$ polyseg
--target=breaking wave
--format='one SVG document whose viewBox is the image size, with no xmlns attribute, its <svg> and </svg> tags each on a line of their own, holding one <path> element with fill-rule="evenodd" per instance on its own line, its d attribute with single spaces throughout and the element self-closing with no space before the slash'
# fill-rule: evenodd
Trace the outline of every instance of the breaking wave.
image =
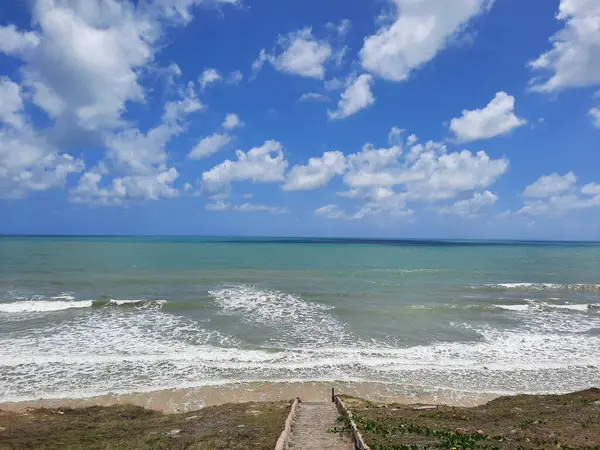
<svg viewBox="0 0 600 450">
<path fill-rule="evenodd" d="M 489 284 L 472 286 L 473 289 L 501 291 L 518 291 L 522 292 L 543 291 L 569 291 L 592 292 L 600 292 L 600 284 L 565 284 L 543 283 L 502 283 L 498 284 Z"/>
</svg>

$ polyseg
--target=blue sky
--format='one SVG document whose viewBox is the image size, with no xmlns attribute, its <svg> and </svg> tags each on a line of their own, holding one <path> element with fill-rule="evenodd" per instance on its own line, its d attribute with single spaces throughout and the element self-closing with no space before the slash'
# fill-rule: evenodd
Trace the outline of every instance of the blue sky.
<svg viewBox="0 0 600 450">
<path fill-rule="evenodd" d="M 164 234 L 569 239 L 600 239 L 600 2 L 596 0 L 354 0 L 343 2 L 308 0 L 30 0 L 6 0 L 0 13 L 0 233 L 43 234 Z"/>
</svg>

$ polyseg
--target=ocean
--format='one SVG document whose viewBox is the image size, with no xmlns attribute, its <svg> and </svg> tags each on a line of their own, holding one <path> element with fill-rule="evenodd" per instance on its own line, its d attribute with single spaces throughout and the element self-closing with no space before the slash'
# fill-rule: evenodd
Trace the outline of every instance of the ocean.
<svg viewBox="0 0 600 450">
<path fill-rule="evenodd" d="M 500 394 L 566 392 L 600 385 L 600 243 L 313 239 L 262 239 L 163 237 L 0 237 L 0 402 L 87 397 L 173 389 L 198 388 L 248 382 L 265 384 L 283 382 L 370 383 L 423 393 L 440 391 Z"/>
</svg>

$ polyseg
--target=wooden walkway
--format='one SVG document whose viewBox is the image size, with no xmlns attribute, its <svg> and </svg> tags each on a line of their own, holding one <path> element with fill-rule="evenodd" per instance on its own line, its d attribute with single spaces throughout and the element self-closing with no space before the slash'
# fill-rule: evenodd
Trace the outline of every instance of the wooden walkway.
<svg viewBox="0 0 600 450">
<path fill-rule="evenodd" d="M 291 450 L 354 450 L 354 441 L 349 435 L 337 433 L 333 433 L 327 432 L 335 427 L 340 427 L 341 425 L 337 420 L 339 413 L 334 403 L 300 403 L 298 408 L 296 417 L 292 426 L 292 437 L 288 448 Z"/>
</svg>

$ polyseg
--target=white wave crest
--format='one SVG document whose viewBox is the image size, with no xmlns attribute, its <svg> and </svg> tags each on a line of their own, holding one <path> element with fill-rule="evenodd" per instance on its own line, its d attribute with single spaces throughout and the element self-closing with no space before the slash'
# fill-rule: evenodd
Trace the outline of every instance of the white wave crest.
<svg viewBox="0 0 600 450">
<path fill-rule="evenodd" d="M 134 307 L 138 309 L 159 309 L 168 302 L 165 300 L 158 300 L 136 299 L 110 299 L 108 304 L 111 306 L 123 307 L 128 306 Z"/>
<path fill-rule="evenodd" d="M 588 313 L 600 311 L 600 305 L 590 304 L 556 304 L 545 302 L 538 302 L 531 300 L 526 304 L 522 304 L 500 305 L 501 304 L 494 305 L 494 307 L 508 311 L 527 312 L 527 311 L 534 312 L 541 312 L 555 310 L 573 311 L 575 312 Z"/>
<path fill-rule="evenodd" d="M 526 305 L 493 305 L 497 308 L 510 311 L 517 311 L 521 312 L 530 310 L 531 308 L 532 307 L 528 304 L 524 304 Z"/>
<path fill-rule="evenodd" d="M 239 285 L 208 291 L 215 299 L 216 304 L 225 312 L 230 314 L 239 315 L 243 321 L 277 329 L 284 341 L 302 342 L 317 344 L 323 344 L 349 338 L 349 336 L 345 331 L 345 325 L 328 313 L 333 307 L 323 305 L 311 302 L 292 294 L 271 290 L 262 290 L 256 287 Z"/>
<path fill-rule="evenodd" d="M 92 300 L 76 301 L 68 301 L 52 300 L 50 301 L 36 300 L 24 301 L 9 303 L 0 303 L 0 313 L 24 313 L 47 312 L 51 312 L 79 308 L 91 308 L 93 303 Z"/>
<path fill-rule="evenodd" d="M 522 283 L 508 283 L 488 284 L 472 287 L 476 289 L 480 288 L 497 290 L 532 291 L 574 291 L 593 292 L 600 291 L 600 284 L 567 284 L 545 283 L 533 283 L 526 282 Z"/>
</svg>

